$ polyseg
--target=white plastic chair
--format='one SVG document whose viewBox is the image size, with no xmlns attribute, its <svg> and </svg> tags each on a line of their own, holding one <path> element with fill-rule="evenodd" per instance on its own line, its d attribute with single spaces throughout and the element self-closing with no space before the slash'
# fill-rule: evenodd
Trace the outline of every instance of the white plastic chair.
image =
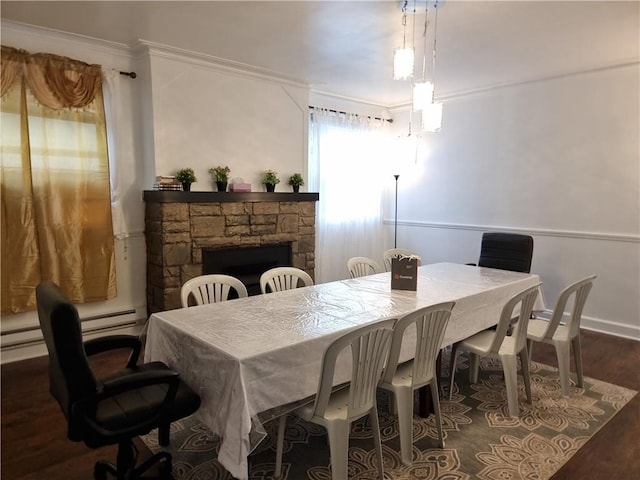
<svg viewBox="0 0 640 480">
<path fill-rule="evenodd" d="M 421 265 L 421 258 L 413 252 L 409 250 L 400 248 L 390 249 L 386 250 L 383 254 L 384 267 L 386 271 L 391 271 L 391 267 L 392 259 L 401 256 L 413 256 L 418 257 L 418 265 Z"/>
<path fill-rule="evenodd" d="M 444 444 L 437 377 L 436 363 L 444 338 L 445 330 L 455 302 L 447 302 L 419 309 L 399 319 L 394 329 L 388 363 L 383 375 L 380 387 L 393 393 L 396 400 L 402 461 L 406 465 L 410 465 L 412 461 L 412 447 L 414 391 L 426 385 L 430 387 L 439 437 L 440 447 L 444 449 Z M 404 335 L 407 328 L 414 324 L 416 329 L 416 347 L 413 360 L 398 364 L 398 361 Z"/>
<path fill-rule="evenodd" d="M 209 304 L 228 300 L 230 290 L 234 289 L 237 293 L 238 298 L 248 297 L 247 289 L 244 284 L 238 279 L 232 276 L 220 274 L 209 274 L 195 277 L 185 282 L 181 288 L 181 303 L 183 308 L 189 307 L 188 300 L 190 295 L 194 298 L 197 305 Z"/>
<path fill-rule="evenodd" d="M 576 368 L 577 384 L 578 388 L 583 386 L 583 376 L 581 346 L 580 341 L 580 325 L 583 309 L 595 279 L 595 274 L 574 283 L 565 288 L 560 294 L 550 321 L 539 319 L 533 319 L 529 321 L 528 332 L 528 351 L 530 359 L 534 340 L 554 345 L 556 351 L 562 394 L 566 396 L 570 395 L 569 389 L 570 385 L 570 350 L 572 346 Z M 573 296 L 572 308 L 564 325 L 559 324 L 565 315 L 565 309 L 569 300 Z"/>
<path fill-rule="evenodd" d="M 348 270 L 350 274 L 351 278 L 355 278 L 384 272 L 383 268 L 375 261 L 369 258 L 365 257 L 353 257 L 348 260 L 347 265 Z"/>
<path fill-rule="evenodd" d="M 294 411 L 303 419 L 324 426 L 328 433 L 332 476 L 332 480 L 347 480 L 349 434 L 351 423 L 368 414 L 370 415 L 378 463 L 378 478 L 384 479 L 382 451 L 376 400 L 376 389 L 388 357 L 393 327 L 396 319 L 387 319 L 352 330 L 335 340 L 327 349 L 323 357 L 318 390 L 314 401 Z M 350 383 L 344 388 L 333 389 L 334 375 L 337 357 L 344 349 L 351 347 L 352 367 Z M 280 417 L 276 450 L 275 478 L 280 478 L 284 435 L 286 423 L 286 414 Z"/>
<path fill-rule="evenodd" d="M 531 403 L 531 394 L 529 364 L 529 357 L 527 351 L 527 327 L 538 292 L 540 283 L 515 295 L 504 305 L 496 330 L 485 330 L 453 345 L 451 356 L 449 395 L 451 399 L 454 382 L 457 349 L 461 349 L 470 352 L 470 383 L 476 383 L 478 378 L 479 356 L 499 358 L 503 367 L 506 387 L 509 415 L 514 418 L 519 416 L 517 384 L 517 356 L 521 361 L 521 368 L 525 384 L 525 388 L 528 402 Z M 518 318 L 510 337 L 506 335 L 509 329 L 513 318 Z"/>
<path fill-rule="evenodd" d="M 260 287 L 263 294 L 270 292 L 276 292 L 298 288 L 299 286 L 299 282 L 303 282 L 303 286 L 310 286 L 314 285 L 312 278 L 303 270 L 293 267 L 275 267 L 263 273 L 260 278 Z M 266 289 L 268 285 L 269 290 Z"/>
</svg>

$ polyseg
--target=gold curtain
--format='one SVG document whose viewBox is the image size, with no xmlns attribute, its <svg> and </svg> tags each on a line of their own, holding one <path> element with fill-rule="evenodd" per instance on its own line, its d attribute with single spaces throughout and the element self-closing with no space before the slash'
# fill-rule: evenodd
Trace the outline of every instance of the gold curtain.
<svg viewBox="0 0 640 480">
<path fill-rule="evenodd" d="M 35 54 L 2 45 L 1 97 L 1 113 L 2 117 L 0 178 L 1 212 L 1 313 L 16 313 L 35 309 L 35 287 L 41 280 L 52 280 L 59 284 L 72 301 L 79 303 L 109 299 L 116 295 L 114 241 L 111 216 L 109 175 L 104 107 L 102 93 L 102 74 L 101 67 L 49 54 Z"/>
</svg>

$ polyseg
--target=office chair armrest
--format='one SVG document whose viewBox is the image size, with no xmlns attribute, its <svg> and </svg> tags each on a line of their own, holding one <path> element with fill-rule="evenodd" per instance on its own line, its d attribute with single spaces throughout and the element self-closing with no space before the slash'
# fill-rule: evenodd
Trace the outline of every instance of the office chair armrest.
<svg viewBox="0 0 640 480">
<path fill-rule="evenodd" d="M 84 346 L 85 354 L 88 356 L 116 349 L 125 348 L 131 349 L 131 354 L 127 364 L 127 368 L 131 368 L 137 364 L 142 347 L 142 343 L 139 337 L 131 335 L 111 335 L 88 340 L 84 342 Z"/>
<path fill-rule="evenodd" d="M 134 390 L 152 385 L 165 384 L 169 386 L 167 397 L 169 397 L 169 392 L 173 389 L 177 391 L 179 380 L 179 374 L 172 370 L 145 370 L 105 380 L 102 383 L 102 390 L 98 396 L 104 396 L 100 400 L 128 391 Z"/>
</svg>

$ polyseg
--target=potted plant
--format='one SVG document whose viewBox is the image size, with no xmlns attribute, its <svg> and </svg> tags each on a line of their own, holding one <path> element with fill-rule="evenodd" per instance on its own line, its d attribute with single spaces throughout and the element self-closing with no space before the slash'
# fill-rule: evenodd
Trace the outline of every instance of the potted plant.
<svg viewBox="0 0 640 480">
<path fill-rule="evenodd" d="M 299 188 L 305 184 L 304 180 L 300 173 L 294 173 L 289 177 L 288 182 L 289 185 L 292 186 L 293 192 L 299 192 Z"/>
<path fill-rule="evenodd" d="M 218 192 L 226 192 L 230 169 L 228 166 L 219 166 L 208 169 L 214 181 L 215 181 L 217 188 Z"/>
<path fill-rule="evenodd" d="M 262 178 L 261 183 L 265 185 L 267 192 L 274 192 L 275 188 L 275 185 L 279 183 L 280 181 L 275 171 L 269 169 L 265 171 L 264 170 Z"/>
<path fill-rule="evenodd" d="M 191 183 L 197 182 L 197 179 L 192 168 L 184 168 L 176 171 L 176 179 L 182 183 L 183 189 L 185 191 L 190 191 Z"/>
</svg>

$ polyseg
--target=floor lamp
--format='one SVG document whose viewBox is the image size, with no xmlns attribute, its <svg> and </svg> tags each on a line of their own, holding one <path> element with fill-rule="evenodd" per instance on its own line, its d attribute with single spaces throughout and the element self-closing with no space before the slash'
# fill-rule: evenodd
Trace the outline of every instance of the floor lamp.
<svg viewBox="0 0 640 480">
<path fill-rule="evenodd" d="M 398 209 L 397 211 L 398 203 L 398 180 L 400 175 L 399 174 L 395 174 L 394 176 L 395 180 L 395 207 L 394 228 L 394 248 L 397 248 L 397 231 Z"/>
</svg>

